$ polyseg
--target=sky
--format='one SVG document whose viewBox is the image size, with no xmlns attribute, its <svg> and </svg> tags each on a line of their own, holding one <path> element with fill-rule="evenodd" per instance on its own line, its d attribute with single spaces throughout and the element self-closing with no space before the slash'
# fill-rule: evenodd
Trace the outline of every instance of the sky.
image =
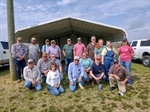
<svg viewBox="0 0 150 112">
<path fill-rule="evenodd" d="M 150 0 L 14 0 L 14 4 L 15 30 L 23 28 L 30 26 L 34 26 L 40 23 L 57 19 L 64 17 L 75 17 L 92 21 L 120 27 L 126 30 L 128 37 L 129 40 L 142 39 L 150 39 Z M 7 20 L 6 0 L 0 0 L 0 40 L 7 41 L 8 41 Z"/>
</svg>

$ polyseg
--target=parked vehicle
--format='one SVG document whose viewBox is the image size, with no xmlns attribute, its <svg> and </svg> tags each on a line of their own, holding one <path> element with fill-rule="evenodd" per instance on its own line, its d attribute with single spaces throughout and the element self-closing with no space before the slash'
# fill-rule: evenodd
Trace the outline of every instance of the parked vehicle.
<svg viewBox="0 0 150 112">
<path fill-rule="evenodd" d="M 4 66 L 2 65 L 8 65 L 9 63 L 9 53 L 8 42 L 0 41 L 0 65 Z"/>
<path fill-rule="evenodd" d="M 134 59 L 138 59 L 142 60 L 143 65 L 149 67 L 150 67 L 150 39 L 143 39 L 139 40 L 134 40 L 130 42 L 130 44 L 133 48 L 134 50 L 134 54 L 135 54 L 133 58 Z"/>
</svg>

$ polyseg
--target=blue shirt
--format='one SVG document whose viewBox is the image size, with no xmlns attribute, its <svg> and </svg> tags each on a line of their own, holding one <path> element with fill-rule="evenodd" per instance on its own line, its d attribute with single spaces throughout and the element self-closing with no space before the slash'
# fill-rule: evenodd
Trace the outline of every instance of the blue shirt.
<svg viewBox="0 0 150 112">
<path fill-rule="evenodd" d="M 47 53 L 48 51 L 48 47 L 49 49 L 50 45 L 43 45 L 42 48 L 43 49 L 40 51 L 45 52 Z"/>
<path fill-rule="evenodd" d="M 72 63 L 69 64 L 68 73 L 68 77 L 71 82 L 73 81 L 73 78 L 78 78 L 80 76 L 84 76 L 84 69 L 81 63 L 78 63 L 78 65 L 75 65 L 73 61 Z"/>
<path fill-rule="evenodd" d="M 90 69 L 90 72 L 91 70 L 93 74 L 100 74 L 104 72 L 104 67 L 101 63 L 98 65 L 95 64 L 97 63 L 93 63 Z"/>
</svg>

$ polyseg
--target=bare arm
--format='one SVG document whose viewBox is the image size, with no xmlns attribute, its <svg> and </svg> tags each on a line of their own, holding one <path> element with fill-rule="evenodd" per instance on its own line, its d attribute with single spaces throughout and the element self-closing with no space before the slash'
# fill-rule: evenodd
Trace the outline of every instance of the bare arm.
<svg viewBox="0 0 150 112">
<path fill-rule="evenodd" d="M 90 71 L 90 75 L 95 79 L 97 79 L 94 75 L 92 71 Z"/>
<path fill-rule="evenodd" d="M 62 51 L 64 56 L 66 57 L 66 54 L 64 50 Z"/>
<path fill-rule="evenodd" d="M 101 60 L 102 64 L 104 64 L 104 57 L 103 54 Z"/>
</svg>

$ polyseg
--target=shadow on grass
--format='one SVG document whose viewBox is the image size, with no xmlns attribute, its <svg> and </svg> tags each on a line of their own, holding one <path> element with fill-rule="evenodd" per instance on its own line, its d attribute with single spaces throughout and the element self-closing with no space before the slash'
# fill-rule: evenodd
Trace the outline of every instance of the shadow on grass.
<svg viewBox="0 0 150 112">
<path fill-rule="evenodd" d="M 9 66 L 3 66 L 5 67 L 0 67 L 0 76 L 3 76 L 9 74 Z"/>
<path fill-rule="evenodd" d="M 134 82 L 139 81 L 141 78 L 137 75 L 132 75 L 132 78 Z"/>
</svg>

